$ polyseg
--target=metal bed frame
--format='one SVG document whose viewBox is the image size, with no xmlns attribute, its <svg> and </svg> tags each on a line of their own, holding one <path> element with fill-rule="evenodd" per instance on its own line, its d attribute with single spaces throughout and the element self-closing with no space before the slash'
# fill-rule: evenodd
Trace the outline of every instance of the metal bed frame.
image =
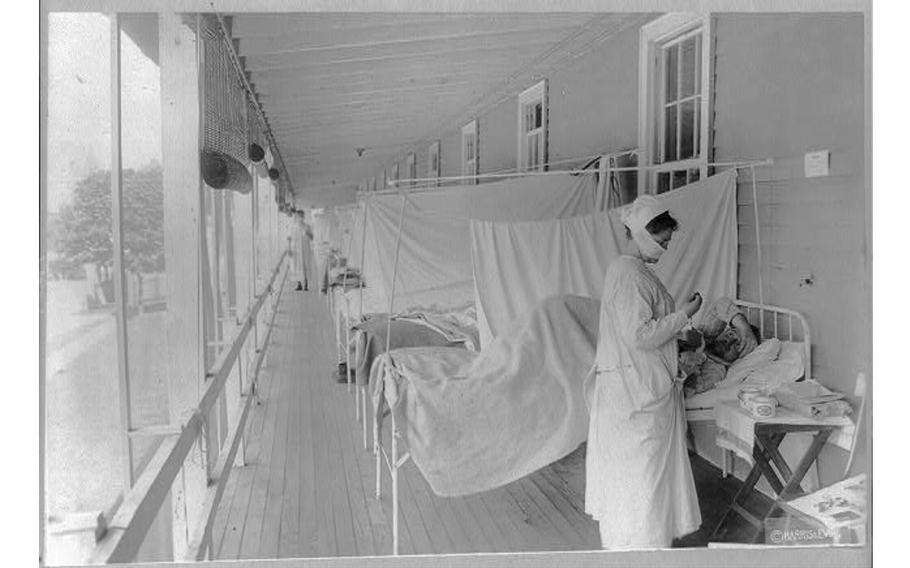
<svg viewBox="0 0 910 568">
<path fill-rule="evenodd" d="M 760 341 L 772 338 L 803 343 L 803 353 L 805 364 L 805 379 L 811 378 L 811 333 L 806 318 L 798 312 L 776 306 L 764 305 L 742 300 L 733 300 L 749 322 L 760 329 Z M 386 414 L 373 413 L 373 450 L 376 462 L 376 499 L 381 499 L 381 478 L 383 462 L 390 472 L 392 481 L 392 511 L 393 555 L 399 555 L 399 494 L 398 485 L 399 469 L 405 465 L 411 457 L 408 451 L 401 452 L 400 442 L 403 437 L 395 412 L 389 404 L 387 413 L 391 415 L 391 447 L 389 453 L 381 442 L 381 426 Z M 714 408 L 686 410 L 687 421 L 714 421 Z M 390 353 L 384 353 L 376 363 L 380 365 L 379 374 L 384 382 L 388 373 L 397 373 L 391 362 Z M 731 452 L 724 450 L 722 468 L 724 477 L 728 476 Z M 366 423 L 364 406 L 364 439 L 366 448 Z M 361 387 L 365 397 L 366 387 Z"/>
<path fill-rule="evenodd" d="M 759 342 L 772 338 L 776 338 L 781 340 L 802 342 L 803 346 L 803 359 L 805 364 L 804 379 L 811 379 L 811 334 L 807 319 L 800 313 L 786 308 L 736 299 L 734 303 L 746 317 L 750 324 L 759 328 L 760 332 Z M 686 417 L 688 422 L 711 422 L 715 420 L 713 408 L 686 409 Z M 722 477 L 728 477 L 733 458 L 732 451 L 724 450 L 722 454 Z M 799 326 L 794 330 L 794 320 Z"/>
</svg>

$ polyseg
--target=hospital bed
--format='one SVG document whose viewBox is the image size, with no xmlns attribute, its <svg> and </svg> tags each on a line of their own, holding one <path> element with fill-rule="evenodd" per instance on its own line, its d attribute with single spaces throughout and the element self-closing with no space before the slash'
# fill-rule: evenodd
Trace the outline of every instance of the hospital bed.
<svg viewBox="0 0 910 568">
<path fill-rule="evenodd" d="M 361 289 L 335 287 L 333 304 L 336 343 L 339 363 L 344 363 L 348 388 L 355 388 L 355 418 L 362 424 L 363 442 L 365 450 L 369 447 L 367 408 L 370 370 L 375 358 L 386 349 L 386 334 L 389 324 L 386 304 L 374 294 L 366 284 L 362 291 L 363 310 L 361 315 Z M 392 317 L 390 348 L 426 346 L 448 347 L 477 350 L 480 342 L 476 316 L 473 301 L 461 305 L 448 307 L 430 306 L 415 306 L 397 313 Z"/>
<path fill-rule="evenodd" d="M 382 463 L 383 459 L 392 477 L 393 521 L 393 548 L 397 553 L 398 499 L 397 485 L 398 471 L 409 459 L 413 459 L 437 493 L 441 495 L 427 471 L 434 467 L 417 463 L 414 450 L 408 432 L 419 437 L 422 453 L 433 452 L 433 442 L 440 437 L 429 420 L 451 421 L 451 413 L 433 400 L 432 384 L 439 383 L 443 374 L 460 379 L 476 379 L 470 371 L 478 366 L 479 355 L 455 352 L 444 348 L 394 349 L 374 362 L 371 370 L 374 410 L 374 449 L 376 460 L 376 494 L 379 499 Z M 762 373 L 765 380 L 775 381 L 775 373 L 782 373 L 778 379 L 783 382 L 811 378 L 811 333 L 805 317 L 790 309 L 736 300 L 736 304 L 751 324 L 758 328 L 762 342 L 773 338 L 779 341 L 781 353 L 754 368 L 753 373 Z M 714 405 L 721 401 L 735 399 L 743 383 L 736 383 L 700 393 L 685 402 L 688 421 L 714 421 Z M 587 351 L 566 355 L 587 360 L 571 372 L 580 379 L 591 362 L 596 344 L 597 327 L 595 318 L 584 341 L 575 341 L 573 346 L 552 350 L 558 352 L 570 351 L 578 345 L 587 342 Z M 586 412 L 584 425 L 567 428 L 575 434 L 564 439 L 561 448 L 548 457 L 556 461 L 563 451 L 572 451 L 586 436 Z M 388 415 L 391 426 L 391 448 L 384 447 L 382 440 L 382 422 Z M 515 351 L 533 359 L 536 344 L 517 345 Z M 414 427 L 409 423 L 410 417 L 423 417 L 424 424 Z M 728 469 L 729 452 L 723 452 L 723 467 L 725 477 Z M 511 365 L 505 365 L 498 371 L 508 374 L 516 365 L 514 360 Z M 440 392 L 446 393 L 449 387 L 458 390 L 455 379 Z M 434 358 L 440 359 L 441 373 L 434 369 Z M 544 365 L 552 353 L 547 353 L 536 366 Z M 500 407 L 511 402 L 508 398 L 500 396 Z M 436 458 L 440 469 L 444 467 L 446 458 Z M 511 335 L 522 335 L 526 330 L 510 330 Z M 465 431 L 464 425 L 456 424 L 448 427 Z M 403 452 L 401 445 L 406 439 L 409 445 Z M 574 396 L 581 399 L 580 384 Z M 571 326 L 574 320 L 570 318 L 564 321 Z M 786 352 L 786 360 L 776 360 Z M 517 405 L 528 405 L 527 400 L 523 400 Z M 542 467 L 548 463 L 540 462 L 534 465 Z M 433 461 L 424 455 L 423 461 Z M 588 311 L 599 311 L 599 306 Z M 541 386 L 535 383 L 530 389 Z"/>
<path fill-rule="evenodd" d="M 588 418 L 583 399 L 583 382 L 593 360 L 598 330 L 599 302 L 581 295 L 550 296 L 516 321 L 480 353 L 444 347 L 421 347 L 390 350 L 374 360 L 370 375 L 373 404 L 373 437 L 376 466 L 376 496 L 380 499 L 383 459 L 392 477 L 393 554 L 398 552 L 398 470 L 409 460 L 413 461 L 437 496 L 462 496 L 499 487 L 526 476 L 576 450 L 587 437 Z M 390 416 L 391 453 L 383 443 L 383 422 Z M 407 450 L 401 453 L 400 442 L 407 439 Z"/>
<path fill-rule="evenodd" d="M 759 330 L 759 343 L 774 338 L 780 340 L 781 352 L 775 359 L 782 360 L 782 353 L 790 362 L 797 361 L 798 368 L 782 363 L 773 369 L 768 365 L 763 371 L 760 366 L 756 371 L 762 371 L 765 380 L 775 380 L 775 373 L 780 373 L 779 379 L 783 381 L 811 379 L 811 332 L 806 318 L 798 312 L 777 306 L 762 305 L 742 300 L 733 301 L 750 324 Z M 716 387 L 693 396 L 686 397 L 685 403 L 687 421 L 692 422 L 714 422 L 714 407 L 722 401 L 735 400 L 741 387 L 746 385 L 742 382 L 726 384 L 722 383 Z M 725 449 L 722 453 L 722 476 L 727 477 L 732 460 L 732 452 Z"/>
</svg>

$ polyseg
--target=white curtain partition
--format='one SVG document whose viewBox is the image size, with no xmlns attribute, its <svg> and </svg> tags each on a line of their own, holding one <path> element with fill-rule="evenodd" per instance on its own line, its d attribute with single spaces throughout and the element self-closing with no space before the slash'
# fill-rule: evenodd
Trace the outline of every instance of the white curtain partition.
<svg viewBox="0 0 910 568">
<path fill-rule="evenodd" d="M 566 174 L 519 178 L 473 186 L 463 186 L 408 194 L 401 234 L 401 245 L 398 265 L 395 304 L 396 310 L 417 306 L 457 306 L 474 300 L 474 280 L 471 257 L 470 219 L 518 221 L 564 218 L 592 213 L 596 202 L 593 176 L 581 176 Z M 370 195 L 363 272 L 371 298 L 387 310 L 388 300 L 386 291 L 390 289 L 395 268 L 394 261 L 402 196 L 396 194 Z M 363 209 L 355 215 L 355 240 L 362 240 Z M 365 296 L 365 313 L 369 310 Z"/>
<path fill-rule="evenodd" d="M 328 256 L 331 250 L 335 249 L 346 255 L 348 248 L 352 244 L 347 241 L 354 231 L 354 219 L 357 208 L 356 204 L 340 208 L 314 210 L 312 217 L 313 237 L 313 251 L 317 264 L 316 278 L 320 278 L 324 273 Z"/>
<path fill-rule="evenodd" d="M 470 223 L 471 251 L 476 287 L 476 302 L 482 347 L 486 347 L 510 323 L 547 297 L 556 294 L 577 294 L 600 300 L 606 267 L 625 247 L 626 238 L 619 209 L 572 218 L 529 222 L 503 222 L 475 220 Z M 654 269 L 678 303 L 697 291 L 701 293 L 707 304 L 722 295 L 736 296 L 737 240 L 735 170 L 728 171 L 656 197 L 664 202 L 681 225 L 668 249 Z"/>
</svg>

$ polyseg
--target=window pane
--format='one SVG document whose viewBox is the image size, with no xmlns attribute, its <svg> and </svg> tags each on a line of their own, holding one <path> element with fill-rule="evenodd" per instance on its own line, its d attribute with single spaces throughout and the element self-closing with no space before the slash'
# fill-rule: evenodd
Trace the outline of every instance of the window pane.
<svg viewBox="0 0 910 568">
<path fill-rule="evenodd" d="M 695 80 L 695 92 L 701 94 L 702 90 L 701 87 L 703 70 L 702 69 L 702 37 L 700 33 L 696 38 L 695 69 L 696 67 Z"/>
<path fill-rule="evenodd" d="M 696 168 L 694 168 L 689 170 L 689 180 L 688 178 L 689 183 L 697 182 L 700 178 L 700 169 Z"/>
<path fill-rule="evenodd" d="M 687 185 L 687 170 L 678 170 L 673 172 L 672 188 L 675 189 Z"/>
<path fill-rule="evenodd" d="M 534 122 L 535 128 L 539 128 L 543 126 L 542 111 L 542 102 L 538 102 L 535 106 L 535 113 Z"/>
<path fill-rule="evenodd" d="M 676 149 L 677 143 L 677 105 L 671 105 L 665 109 L 665 116 L 664 127 L 665 131 L 664 154 L 664 161 L 674 161 L 678 158 Z"/>
<path fill-rule="evenodd" d="M 696 129 L 695 116 L 695 99 L 684 102 L 680 106 L 681 110 L 680 123 L 680 152 L 679 159 L 684 159 L 691 158 L 694 154 Z"/>
<path fill-rule="evenodd" d="M 124 275 L 126 279 L 128 320 L 127 327 L 131 417 L 133 429 L 169 423 L 167 372 L 166 327 L 166 275 L 164 253 L 164 201 L 161 156 L 160 72 L 158 62 L 158 19 L 156 14 L 122 14 L 121 19 L 121 119 L 122 123 Z M 141 437 L 133 439 L 134 469 L 139 475 L 162 439 L 154 437 Z"/>
<path fill-rule="evenodd" d="M 669 172 L 659 172 L 657 176 L 657 193 L 663 193 L 669 190 L 670 186 L 669 182 L 670 180 L 670 176 Z"/>
<path fill-rule="evenodd" d="M 47 523 L 47 564 L 83 563 L 95 542 L 92 534 L 72 546 L 73 535 L 58 534 L 59 523 L 74 513 L 98 512 L 111 506 L 125 487 L 123 431 L 120 416 L 112 254 L 110 21 L 105 15 L 90 13 L 51 13 L 48 18 L 48 110 L 47 127 L 48 161 L 47 181 L 48 215 L 47 221 L 48 267 L 46 306 L 46 405 L 45 488 Z"/>
<path fill-rule="evenodd" d="M 665 102 L 671 102 L 677 100 L 678 80 L 678 45 L 673 45 L 665 50 Z"/>
<path fill-rule="evenodd" d="M 681 46 L 682 53 L 681 72 L 680 98 L 691 96 L 695 93 L 696 74 L 697 70 L 696 58 L 697 52 L 696 45 L 698 35 L 684 41 Z"/>
</svg>

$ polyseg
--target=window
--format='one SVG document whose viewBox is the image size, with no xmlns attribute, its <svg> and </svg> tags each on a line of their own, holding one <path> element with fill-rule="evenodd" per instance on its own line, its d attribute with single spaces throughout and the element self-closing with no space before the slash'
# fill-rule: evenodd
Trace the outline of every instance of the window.
<svg viewBox="0 0 910 568">
<path fill-rule="evenodd" d="M 669 14 L 643 27 L 641 33 L 639 76 L 640 83 L 639 138 L 642 165 L 656 167 L 639 177 L 639 192 L 663 193 L 707 176 L 708 151 L 710 147 L 709 128 L 710 60 L 711 19 L 709 15 L 689 14 Z"/>
<path fill-rule="evenodd" d="M 113 234 L 112 196 L 111 25 L 107 16 L 99 13 L 54 13 L 48 15 L 47 149 L 55 158 L 48 161 L 47 182 L 47 254 L 45 366 L 46 387 L 44 484 L 47 531 L 46 562 L 51 565 L 83 562 L 94 541 L 69 543 L 54 520 L 109 509 L 128 488 L 131 464 L 124 447 L 127 425 L 122 421 L 121 406 L 123 402 L 118 361 Z M 123 168 L 140 166 L 125 158 Z"/>
<path fill-rule="evenodd" d="M 462 176 L 475 176 L 479 173 L 478 162 L 479 151 L 478 146 L 477 121 L 475 120 L 462 128 Z M 477 184 L 477 177 L 465 180 L 465 184 Z"/>
<path fill-rule="evenodd" d="M 437 141 L 429 146 L 428 153 L 428 160 L 427 169 L 429 178 L 440 178 L 440 142 Z M 434 185 L 438 186 L 440 182 L 436 181 Z"/>
<path fill-rule="evenodd" d="M 407 163 L 408 175 L 410 182 L 409 186 L 414 187 L 415 183 L 413 180 L 417 179 L 416 162 L 416 156 L 413 152 L 407 156 Z"/>
<path fill-rule="evenodd" d="M 547 148 L 547 126 L 546 81 L 541 81 L 520 94 L 518 100 L 518 171 L 526 171 L 541 170 L 545 168 Z"/>
</svg>

